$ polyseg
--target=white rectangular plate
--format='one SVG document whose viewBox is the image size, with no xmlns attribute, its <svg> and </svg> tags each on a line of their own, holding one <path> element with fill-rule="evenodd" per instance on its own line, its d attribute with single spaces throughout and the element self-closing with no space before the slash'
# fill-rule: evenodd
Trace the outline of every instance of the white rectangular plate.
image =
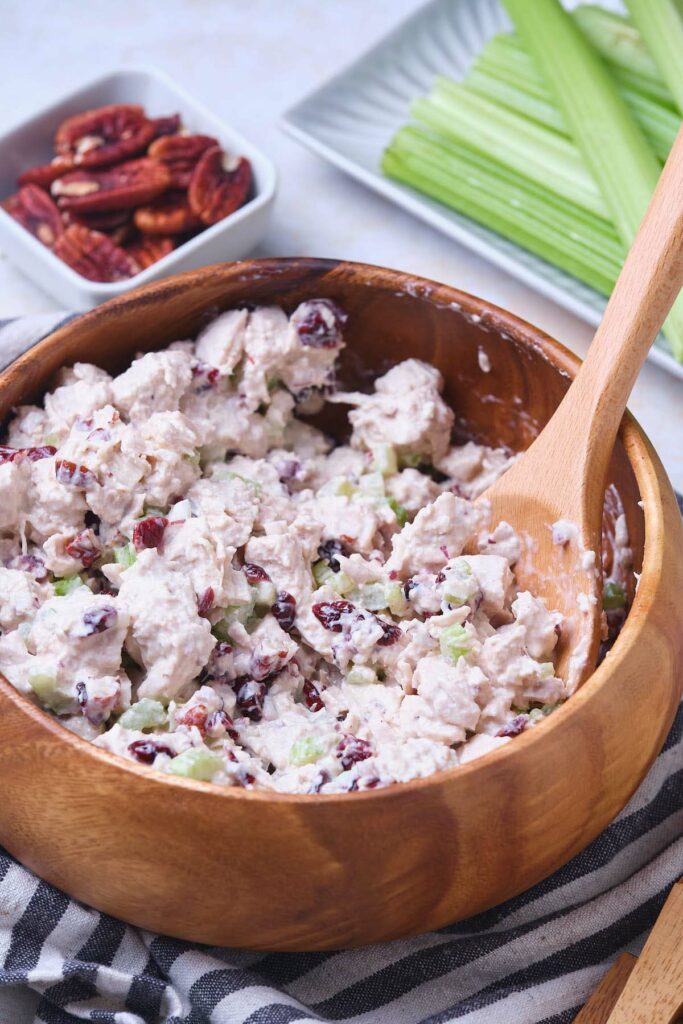
<svg viewBox="0 0 683 1024">
<path fill-rule="evenodd" d="M 414 190 L 384 177 L 380 170 L 381 154 L 396 130 L 408 120 L 411 100 L 429 91 L 438 73 L 461 79 L 490 36 L 511 26 L 498 0 L 431 0 L 368 52 L 285 113 L 281 124 L 290 135 L 328 161 L 592 324 L 598 325 L 606 304 L 604 296 L 503 237 Z M 648 358 L 683 381 L 683 366 L 672 357 L 663 338 L 659 337 Z M 619 3 L 605 3 L 614 9 L 620 9 Z"/>
</svg>

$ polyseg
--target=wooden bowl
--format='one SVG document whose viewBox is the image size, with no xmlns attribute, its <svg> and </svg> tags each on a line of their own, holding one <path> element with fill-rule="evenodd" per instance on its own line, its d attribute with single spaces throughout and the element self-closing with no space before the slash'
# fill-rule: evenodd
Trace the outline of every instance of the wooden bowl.
<svg viewBox="0 0 683 1024">
<path fill-rule="evenodd" d="M 662 746 L 680 699 L 683 680 L 683 532 L 674 494 L 657 457 L 632 416 L 626 415 L 611 470 L 624 500 L 641 580 L 632 609 L 613 651 L 580 691 L 546 722 L 479 761 L 403 785 L 349 795 L 301 796 L 223 788 L 164 775 L 106 753 L 73 735 L 0 680 L 0 842 L 26 866 L 79 900 L 144 928 L 210 944 L 280 950 L 310 950 L 374 943 L 445 925 L 506 900 L 550 874 L 585 847 L 626 804 Z M 349 313 L 344 375 L 353 379 L 412 355 L 433 363 L 443 371 L 460 430 L 479 440 L 523 450 L 557 407 L 579 361 L 558 343 L 512 315 L 455 289 L 384 269 L 348 263 L 280 259 L 220 265 L 174 277 L 119 297 L 63 328 L 30 351 L 0 377 L 0 419 L 16 404 L 40 398 L 60 365 L 87 359 L 112 370 L 124 367 L 138 349 L 154 349 L 195 333 L 207 316 L 240 303 L 278 303 L 290 311 L 301 299 L 325 295 L 338 301 Z M 489 356 L 492 370 L 482 374 L 477 360 L 480 347 Z"/>
</svg>

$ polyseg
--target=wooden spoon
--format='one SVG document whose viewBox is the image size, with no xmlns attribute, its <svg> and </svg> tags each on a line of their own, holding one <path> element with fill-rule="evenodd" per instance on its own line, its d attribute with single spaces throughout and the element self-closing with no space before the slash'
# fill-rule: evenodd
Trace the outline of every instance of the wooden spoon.
<svg viewBox="0 0 683 1024">
<path fill-rule="evenodd" d="M 561 610 L 566 620 L 557 649 L 556 672 L 567 681 L 570 692 L 589 675 L 595 664 L 600 640 L 601 600 L 600 560 L 602 511 L 608 465 L 629 394 L 652 343 L 683 284 L 683 132 L 681 128 L 636 237 L 626 259 L 584 363 L 555 414 L 525 454 L 481 497 L 492 505 L 492 525 L 505 520 L 522 536 L 523 554 L 515 569 L 520 588 L 543 597 L 548 608 Z M 575 525 L 575 534 L 565 545 L 553 540 L 552 523 L 562 520 Z"/>
</svg>

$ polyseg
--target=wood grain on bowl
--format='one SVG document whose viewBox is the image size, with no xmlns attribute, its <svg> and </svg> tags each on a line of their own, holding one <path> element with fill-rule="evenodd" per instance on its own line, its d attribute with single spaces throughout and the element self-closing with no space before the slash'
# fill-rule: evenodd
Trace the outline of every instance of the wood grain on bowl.
<svg viewBox="0 0 683 1024">
<path fill-rule="evenodd" d="M 73 735 L 0 679 L 0 843 L 37 874 L 91 905 L 145 928 L 204 943 L 281 950 L 324 949 L 375 942 L 441 926 L 504 901 L 550 874 L 588 844 L 627 802 L 662 746 L 679 701 L 683 682 L 683 531 L 673 492 L 655 453 L 633 419 L 627 413 L 609 470 L 623 497 L 641 581 L 628 619 L 610 655 L 575 697 L 542 724 L 482 760 L 422 780 L 364 793 L 304 796 L 221 788 L 164 775 L 106 753 Z M 116 299 L 65 327 L 30 351 L 0 377 L 0 420 L 14 405 L 41 397 L 59 366 L 81 359 L 120 370 L 138 350 L 160 348 L 174 339 L 192 336 L 211 313 L 242 303 L 277 303 L 290 310 L 305 298 L 323 296 L 337 300 L 349 313 L 344 373 L 349 383 L 409 356 L 427 359 L 443 371 L 460 430 L 483 442 L 524 449 L 556 408 L 579 362 L 565 348 L 514 316 L 454 289 L 376 267 L 314 260 L 264 260 L 211 267 L 172 278 Z M 478 349 L 487 353 L 492 372 L 481 373 Z"/>
</svg>

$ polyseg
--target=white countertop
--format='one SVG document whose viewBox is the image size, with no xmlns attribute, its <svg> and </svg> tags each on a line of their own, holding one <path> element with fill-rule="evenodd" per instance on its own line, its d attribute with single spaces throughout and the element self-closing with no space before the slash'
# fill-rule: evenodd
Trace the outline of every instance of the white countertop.
<svg viewBox="0 0 683 1024">
<path fill-rule="evenodd" d="M 336 171 L 286 138 L 276 125 L 280 113 L 389 30 L 401 18 L 419 5 L 413 0 L 166 0 L 163 4 L 140 0 L 89 0 L 87 6 L 77 0 L 35 0 L 21 4 L 0 0 L 3 28 L 0 40 L 0 132 L 64 91 L 123 63 L 160 65 L 192 93 L 262 147 L 277 162 L 281 185 L 273 219 L 258 255 L 311 255 L 354 259 L 388 265 L 447 282 L 487 298 L 533 322 L 580 354 L 588 347 L 592 329 L 572 315 Z M 649 434 L 678 490 L 683 491 L 683 384 L 649 363 L 642 371 L 629 406 Z M 56 310 L 55 302 L 15 270 L 0 252 L 0 318 Z"/>
</svg>

